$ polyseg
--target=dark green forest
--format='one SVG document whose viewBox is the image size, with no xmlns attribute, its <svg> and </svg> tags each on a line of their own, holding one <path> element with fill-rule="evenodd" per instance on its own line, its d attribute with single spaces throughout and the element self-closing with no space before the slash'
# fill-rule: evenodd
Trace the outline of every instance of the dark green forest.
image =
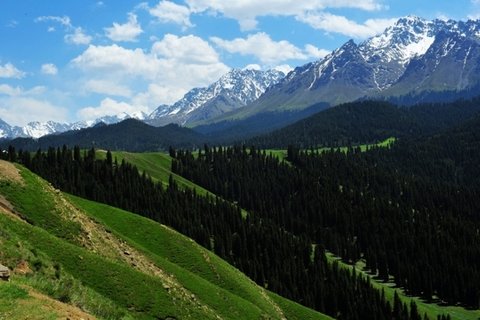
<svg viewBox="0 0 480 320">
<path fill-rule="evenodd" d="M 320 243 L 350 263 L 365 259 L 369 270 L 387 282 L 389 275 L 394 276 L 396 284 L 405 288 L 407 292 L 432 302 L 437 296 L 440 302 L 478 308 L 480 299 L 480 210 L 478 177 L 480 172 L 480 118 L 476 118 L 459 127 L 425 139 L 400 139 L 390 150 L 375 148 L 363 154 L 353 147 L 346 153 L 338 151 L 324 152 L 306 152 L 292 146 L 288 150 L 288 164 L 255 149 L 243 147 L 205 149 L 196 159 L 187 152 L 176 152 L 172 170 L 226 198 L 234 201 L 251 212 L 277 224 L 289 232 L 306 238 L 313 243 Z"/>
<path fill-rule="evenodd" d="M 449 103 L 437 103 L 419 104 L 408 107 L 401 107 L 387 102 L 375 101 L 366 101 L 349 103 L 328 109 L 281 129 L 243 141 L 247 145 L 253 145 L 263 148 L 286 148 L 289 144 L 304 148 L 311 147 L 335 147 L 378 142 L 390 137 L 398 138 L 427 136 L 455 126 L 469 119 L 473 116 L 480 113 L 480 97 L 469 100 L 460 100 Z"/>
</svg>

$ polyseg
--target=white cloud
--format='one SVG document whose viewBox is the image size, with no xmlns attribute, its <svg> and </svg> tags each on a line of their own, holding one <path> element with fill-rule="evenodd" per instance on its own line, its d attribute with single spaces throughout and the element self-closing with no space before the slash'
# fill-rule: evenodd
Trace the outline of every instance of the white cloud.
<svg viewBox="0 0 480 320">
<path fill-rule="evenodd" d="M 48 101 L 29 97 L 13 97 L 5 99 L 0 99 L 0 118 L 12 125 L 17 125 L 22 126 L 33 120 L 40 121 L 48 121 L 50 120 L 60 122 L 64 122 L 67 118 L 67 110 L 63 108 L 54 105 Z"/>
<path fill-rule="evenodd" d="M 162 0 L 154 7 L 148 9 L 149 13 L 163 23 L 173 23 L 181 25 L 185 29 L 193 26 L 190 20 L 190 9 L 185 6 L 179 5 L 171 1 Z"/>
<path fill-rule="evenodd" d="M 5 25 L 9 28 L 16 28 L 19 24 L 20 23 L 16 20 L 12 20 L 14 19 L 11 20 Z"/>
<path fill-rule="evenodd" d="M 320 49 L 310 44 L 306 44 L 308 45 L 305 45 L 305 51 L 308 56 L 311 57 L 318 59 L 321 59 L 330 53 L 330 51 L 325 49 Z"/>
<path fill-rule="evenodd" d="M 107 37 L 114 41 L 118 41 L 131 42 L 137 41 L 137 38 L 143 31 L 140 24 L 138 23 L 136 14 L 129 13 L 128 18 L 128 22 L 124 24 L 119 24 L 114 22 L 112 27 L 106 28 L 104 29 Z"/>
<path fill-rule="evenodd" d="M 185 88 L 172 86 L 167 84 L 160 85 L 155 83 L 150 83 L 146 91 L 138 93 L 132 100 L 132 104 L 140 106 L 147 106 L 150 112 L 154 110 L 157 107 L 162 104 L 171 104 L 179 100 L 186 92 Z"/>
<path fill-rule="evenodd" d="M 19 95 L 22 93 L 22 89 L 19 87 L 13 87 L 9 85 L 5 84 L 0 84 L 0 95 L 13 96 Z"/>
<path fill-rule="evenodd" d="M 350 20 L 343 16 L 334 15 L 326 12 L 309 12 L 300 15 L 296 18 L 300 21 L 308 24 L 315 29 L 323 30 L 327 32 L 336 33 L 359 39 L 367 38 L 383 32 L 386 28 L 394 24 L 398 19 L 368 19 L 363 24 L 359 24 L 354 21 Z"/>
<path fill-rule="evenodd" d="M 37 86 L 26 89 L 19 86 L 13 86 L 5 84 L 0 84 L 0 118 L 11 125 L 22 126 L 32 121 L 46 121 L 51 120 L 61 122 L 66 122 L 68 114 L 68 109 L 58 105 L 58 101 L 62 101 L 63 97 L 43 86 Z M 52 97 L 55 97 L 56 103 L 52 103 Z"/>
<path fill-rule="evenodd" d="M 115 96 L 124 97 L 131 97 L 132 93 L 131 90 L 127 87 L 117 83 L 113 80 L 109 81 L 105 80 L 97 80 L 93 79 L 87 81 L 84 88 L 86 91 L 95 93 Z"/>
<path fill-rule="evenodd" d="M 18 86 L 14 87 L 6 84 L 0 84 L 0 95 L 11 96 L 9 97 L 24 96 L 37 96 L 46 92 L 46 88 L 43 86 L 36 86 L 28 90 L 26 90 L 23 88 Z"/>
<path fill-rule="evenodd" d="M 154 79 L 160 70 L 160 66 L 154 57 L 144 53 L 143 49 L 127 49 L 115 44 L 108 46 L 101 46 L 91 45 L 79 56 L 72 60 L 74 66 L 81 69 L 86 72 L 96 71 L 100 74 L 110 72 L 117 75 L 136 76 L 148 79 Z"/>
<path fill-rule="evenodd" d="M 298 16 L 306 12 L 324 10 L 328 8 L 351 8 L 369 11 L 380 10 L 385 7 L 376 0 L 264 0 L 260 1 L 256 0 L 227 1 L 223 0 L 186 0 L 191 12 L 199 13 L 202 12 L 209 12 L 220 13 L 227 17 L 232 18 L 237 20 L 243 30 L 251 30 L 255 28 L 257 23 L 256 18 L 263 16 Z"/>
<path fill-rule="evenodd" d="M 244 70 L 262 70 L 262 67 L 258 64 L 249 64 L 242 69 Z"/>
<path fill-rule="evenodd" d="M 64 26 L 68 28 L 73 28 L 70 17 L 66 16 L 61 17 L 59 16 L 41 16 L 39 17 L 38 17 L 33 21 L 38 22 L 54 22 L 59 23 Z"/>
<path fill-rule="evenodd" d="M 88 45 L 92 41 L 92 37 L 86 34 L 82 28 L 80 27 L 76 27 L 78 28 L 75 28 L 73 33 L 66 34 L 64 38 L 66 43 L 78 45 Z"/>
<path fill-rule="evenodd" d="M 37 22 L 53 22 L 61 24 L 64 28 L 67 33 L 64 38 L 65 42 L 70 44 L 81 45 L 88 45 L 92 41 L 92 37 L 85 33 L 85 31 L 80 27 L 76 27 L 73 25 L 69 16 L 40 16 L 33 21 Z M 49 32 L 54 32 L 55 30 L 54 26 L 49 26 L 47 30 Z"/>
<path fill-rule="evenodd" d="M 118 95 L 121 87 L 127 87 L 131 89 L 134 102 L 132 105 L 141 106 L 147 105 L 152 108 L 164 103 L 172 103 L 179 99 L 189 90 L 194 87 L 207 86 L 229 70 L 227 66 L 221 62 L 218 54 L 207 42 L 198 37 L 192 35 L 181 37 L 168 34 L 160 40 L 154 43 L 148 52 L 141 49 L 128 49 L 116 44 L 108 46 L 99 46 L 91 45 L 80 55 L 71 61 L 73 67 L 82 71 L 87 79 L 95 79 L 102 82 L 90 84 L 89 89 L 95 89 L 99 91 L 110 91 L 109 94 Z"/>
<path fill-rule="evenodd" d="M 238 38 L 231 40 L 226 40 L 216 37 L 212 37 L 211 39 L 216 45 L 230 53 L 237 53 L 243 55 L 252 55 L 259 59 L 260 62 L 266 64 L 277 64 L 284 61 L 291 60 L 305 60 L 309 58 L 317 58 L 326 51 L 315 48 L 313 45 L 307 45 L 305 50 L 300 49 L 284 39 L 277 42 L 271 39 L 269 35 L 263 32 L 259 32 L 259 33 L 248 35 L 247 38 Z"/>
<path fill-rule="evenodd" d="M 6 65 L 0 65 L 0 78 L 10 78 L 21 79 L 25 77 L 26 73 L 16 68 L 13 64 L 9 63 L 4 64 Z"/>
<path fill-rule="evenodd" d="M 155 43 L 152 47 L 152 52 L 154 55 L 172 59 L 179 62 L 201 65 L 205 65 L 214 64 L 219 62 L 219 57 L 217 53 L 209 43 L 198 37 L 191 35 L 180 37 L 170 34 L 166 34 L 162 40 Z"/>
<path fill-rule="evenodd" d="M 58 69 L 55 64 L 50 63 L 46 63 L 48 64 L 43 64 L 41 67 L 41 71 L 43 74 L 50 75 L 55 75 L 58 73 Z"/>
<path fill-rule="evenodd" d="M 41 95 L 45 93 L 46 89 L 45 87 L 35 87 L 26 91 L 20 87 L 14 87 L 6 85 L 0 85 L 0 118 L 10 124 L 15 125 L 22 126 L 33 120 L 40 121 L 46 121 L 50 120 L 62 122 L 66 120 L 68 111 L 66 108 L 60 107 L 53 104 L 47 100 L 42 98 Z"/>
<path fill-rule="evenodd" d="M 83 120 L 91 120 L 110 115 L 114 115 L 122 113 L 132 114 L 138 111 L 145 111 L 138 107 L 139 106 L 134 106 L 128 103 L 124 102 L 120 102 L 110 98 L 106 98 L 101 101 L 99 106 L 95 107 L 88 107 L 80 109 L 77 113 L 78 117 Z"/>
<path fill-rule="evenodd" d="M 274 69 L 284 73 L 286 75 L 291 71 L 293 70 L 293 66 L 292 68 L 291 66 L 287 64 L 282 64 L 284 65 L 279 65 L 273 68 Z"/>
</svg>

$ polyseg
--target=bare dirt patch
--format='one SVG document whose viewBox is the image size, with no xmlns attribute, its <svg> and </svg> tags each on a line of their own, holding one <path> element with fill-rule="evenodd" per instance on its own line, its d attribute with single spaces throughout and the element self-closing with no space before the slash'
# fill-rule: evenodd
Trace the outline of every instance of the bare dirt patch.
<svg viewBox="0 0 480 320">
<path fill-rule="evenodd" d="M 96 318 L 86 313 L 77 307 L 68 304 L 62 303 L 47 296 L 31 289 L 32 288 L 26 288 L 29 292 L 29 296 L 41 303 L 42 307 L 45 311 L 53 311 L 57 315 L 57 319 L 68 320 L 92 320 L 96 319 Z M 20 302 L 20 304 L 28 304 L 31 299 L 27 299 Z M 38 311 L 41 312 L 41 310 Z"/>
<path fill-rule="evenodd" d="M 25 275 L 33 273 L 27 261 L 23 260 L 21 260 L 17 265 L 13 271 L 16 274 L 21 275 Z"/>
<path fill-rule="evenodd" d="M 8 180 L 22 184 L 24 183 L 23 179 L 20 174 L 19 169 L 16 168 L 14 164 L 3 160 L 0 160 L 0 179 Z"/>
</svg>

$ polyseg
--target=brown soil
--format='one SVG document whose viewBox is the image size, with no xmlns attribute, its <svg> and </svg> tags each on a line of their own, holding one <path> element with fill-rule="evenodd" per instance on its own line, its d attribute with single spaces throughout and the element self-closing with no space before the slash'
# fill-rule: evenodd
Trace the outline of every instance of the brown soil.
<svg viewBox="0 0 480 320">
<path fill-rule="evenodd" d="M 8 180 L 22 184 L 24 183 L 23 179 L 20 174 L 19 170 L 12 163 L 2 160 L 0 160 L 0 179 Z"/>
<path fill-rule="evenodd" d="M 53 312 L 57 315 L 57 319 L 66 320 L 95 320 L 96 318 L 86 313 L 80 309 L 74 306 L 63 303 L 53 299 L 30 288 L 26 288 L 29 292 L 29 296 L 40 302 L 42 304 L 42 308 L 47 312 Z M 30 299 L 24 299 L 18 303 L 27 305 Z M 38 311 L 41 313 L 41 310 Z"/>
<path fill-rule="evenodd" d="M 13 271 L 16 274 L 20 275 L 24 275 L 29 274 L 33 272 L 30 268 L 28 262 L 24 260 L 23 260 L 19 262 Z"/>
</svg>

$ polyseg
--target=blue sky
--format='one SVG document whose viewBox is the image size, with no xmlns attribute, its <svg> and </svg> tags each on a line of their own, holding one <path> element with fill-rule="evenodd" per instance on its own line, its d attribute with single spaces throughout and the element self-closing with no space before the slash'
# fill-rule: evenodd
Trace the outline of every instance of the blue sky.
<svg viewBox="0 0 480 320">
<path fill-rule="evenodd" d="M 172 104 L 193 87 L 207 86 L 232 68 L 276 68 L 284 70 L 321 58 L 350 39 L 359 42 L 382 31 L 402 16 L 414 15 L 429 19 L 447 19 L 464 20 L 480 18 L 480 0 L 394 0 L 190 0 L 160 1 L 106 0 L 102 1 L 74 0 L 0 0 L 0 118 L 13 125 L 23 125 L 30 121 L 79 121 L 122 112 L 152 112 L 159 104 Z"/>
</svg>

